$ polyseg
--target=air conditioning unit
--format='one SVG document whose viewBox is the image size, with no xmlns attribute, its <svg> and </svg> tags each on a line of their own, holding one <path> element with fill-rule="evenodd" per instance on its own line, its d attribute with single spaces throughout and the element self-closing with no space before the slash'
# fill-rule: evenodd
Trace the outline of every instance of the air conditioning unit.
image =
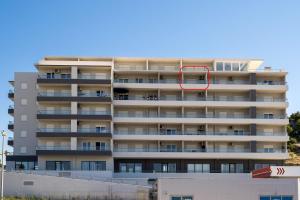
<svg viewBox="0 0 300 200">
<path fill-rule="evenodd" d="M 62 71 L 59 69 L 55 69 L 54 72 L 56 73 L 60 73 Z"/>
<path fill-rule="evenodd" d="M 230 141 L 229 146 L 233 146 L 233 143 L 231 142 Z"/>
<path fill-rule="evenodd" d="M 233 77 L 228 77 L 229 82 L 230 81 L 233 81 Z"/>
<path fill-rule="evenodd" d="M 233 129 L 233 126 L 231 126 L 227 127 L 231 130 Z"/>
</svg>

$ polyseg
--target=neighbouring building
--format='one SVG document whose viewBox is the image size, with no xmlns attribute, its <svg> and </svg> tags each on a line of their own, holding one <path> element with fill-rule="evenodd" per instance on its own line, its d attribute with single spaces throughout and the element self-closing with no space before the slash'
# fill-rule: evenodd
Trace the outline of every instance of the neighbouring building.
<svg viewBox="0 0 300 200">
<path fill-rule="evenodd" d="M 13 155 L 7 156 L 7 169 L 16 169 L 105 171 L 133 174 L 147 173 L 151 174 L 170 173 L 247 173 L 255 169 L 273 165 L 283 165 L 283 161 L 288 158 L 286 126 L 288 122 L 286 111 L 288 104 L 286 98 L 287 85 L 286 80 L 287 72 L 266 67 L 259 71 L 262 60 L 250 59 L 216 59 L 112 58 L 61 57 L 46 57 L 35 64 L 38 72 L 16 72 L 14 81 L 10 81 L 13 88 L 8 95 L 14 105 L 7 110 L 15 120 L 8 125 L 9 130 L 13 131 L 13 138 L 8 141 L 14 148 Z"/>
</svg>

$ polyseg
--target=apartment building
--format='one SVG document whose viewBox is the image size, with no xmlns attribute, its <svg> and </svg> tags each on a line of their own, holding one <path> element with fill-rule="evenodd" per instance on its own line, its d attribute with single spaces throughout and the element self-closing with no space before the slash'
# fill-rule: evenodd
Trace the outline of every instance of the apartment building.
<svg viewBox="0 0 300 200">
<path fill-rule="evenodd" d="M 8 141 L 14 148 L 13 155 L 7 156 L 7 165 L 9 169 L 68 170 L 97 171 L 110 171 L 117 173 L 246 173 L 254 169 L 272 165 L 282 165 L 284 160 L 288 158 L 287 145 L 288 138 L 286 128 L 288 121 L 286 114 L 287 103 L 286 98 L 286 78 L 287 72 L 266 67 L 261 69 L 262 61 L 253 59 L 195 59 L 135 58 L 46 57 L 36 63 L 37 73 L 15 73 L 15 80 L 11 82 L 13 88 L 8 95 L 15 105 L 7 110 L 15 119 L 7 128 L 14 132 L 14 138 Z"/>
</svg>

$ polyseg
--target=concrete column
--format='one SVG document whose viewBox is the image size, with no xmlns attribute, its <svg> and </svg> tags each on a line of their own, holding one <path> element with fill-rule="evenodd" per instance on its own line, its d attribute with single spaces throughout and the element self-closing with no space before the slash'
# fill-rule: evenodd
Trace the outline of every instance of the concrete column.
<svg viewBox="0 0 300 200">
<path fill-rule="evenodd" d="M 78 93 L 77 88 L 78 90 L 78 84 L 71 84 L 71 95 L 74 97 L 76 97 Z"/>
<path fill-rule="evenodd" d="M 255 141 L 250 141 L 250 152 L 256 152 L 256 146 L 257 142 Z"/>
<path fill-rule="evenodd" d="M 181 151 L 184 152 L 184 141 L 182 141 L 181 147 Z"/>
<path fill-rule="evenodd" d="M 70 139 L 71 145 L 71 150 L 77 150 L 77 137 L 71 137 L 71 141 Z"/>
<path fill-rule="evenodd" d="M 78 67 L 76 66 L 72 66 L 71 69 L 71 78 L 73 79 L 77 79 L 78 77 Z"/>
<path fill-rule="evenodd" d="M 250 84 L 252 85 L 256 85 L 257 84 L 256 77 L 256 73 L 250 73 L 249 80 Z"/>
<path fill-rule="evenodd" d="M 250 90 L 249 95 L 249 97 L 250 101 L 255 102 L 256 100 L 256 90 Z"/>
<path fill-rule="evenodd" d="M 71 114 L 77 114 L 78 112 L 77 107 L 78 109 L 77 105 L 78 107 L 78 103 L 76 102 L 71 102 Z"/>
<path fill-rule="evenodd" d="M 77 120 L 76 119 L 72 119 L 71 122 L 71 132 L 77 132 Z"/>
<path fill-rule="evenodd" d="M 257 135 L 256 124 L 250 124 L 250 135 Z"/>
<path fill-rule="evenodd" d="M 250 118 L 255 119 L 256 117 L 256 107 L 250 107 L 249 111 L 250 117 Z"/>
</svg>

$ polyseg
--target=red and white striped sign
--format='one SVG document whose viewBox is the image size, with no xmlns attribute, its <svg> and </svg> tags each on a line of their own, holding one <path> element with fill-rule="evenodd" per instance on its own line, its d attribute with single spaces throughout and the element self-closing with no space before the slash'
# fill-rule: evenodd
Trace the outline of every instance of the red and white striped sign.
<svg viewBox="0 0 300 200">
<path fill-rule="evenodd" d="M 294 166 L 270 166 L 272 167 L 268 167 L 252 171 L 252 177 L 255 178 L 264 178 L 281 177 L 295 177 L 299 178 L 300 176 L 300 167 Z"/>
</svg>

